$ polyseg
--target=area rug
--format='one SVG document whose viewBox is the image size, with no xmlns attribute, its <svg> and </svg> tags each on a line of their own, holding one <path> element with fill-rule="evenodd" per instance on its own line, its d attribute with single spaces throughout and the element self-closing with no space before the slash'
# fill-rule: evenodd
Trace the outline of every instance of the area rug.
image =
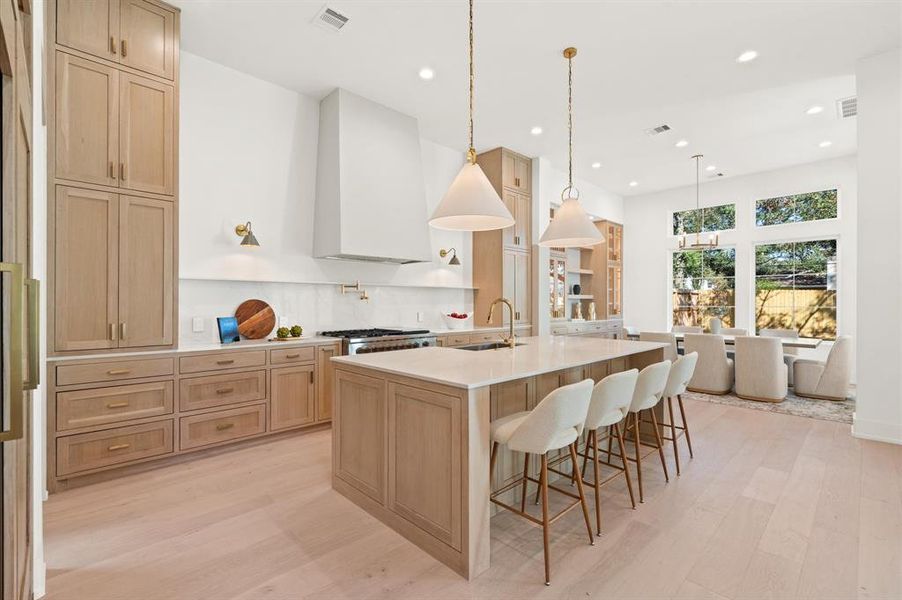
<svg viewBox="0 0 902 600">
<path fill-rule="evenodd" d="M 782 402 L 776 403 L 755 401 L 742 399 L 732 394 L 722 395 L 716 395 L 693 392 L 687 392 L 684 397 L 702 401 L 763 411 L 774 412 L 823 420 L 847 423 L 851 424 L 855 406 L 854 398 L 843 401 L 834 401 L 797 397 L 791 391 Z"/>
</svg>

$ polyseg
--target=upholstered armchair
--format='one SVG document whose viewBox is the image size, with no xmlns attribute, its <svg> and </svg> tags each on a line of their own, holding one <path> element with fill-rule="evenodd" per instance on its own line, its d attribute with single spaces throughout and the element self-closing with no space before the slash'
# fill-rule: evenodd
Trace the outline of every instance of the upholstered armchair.
<svg viewBox="0 0 902 600">
<path fill-rule="evenodd" d="M 795 394 L 799 396 L 840 401 L 847 397 L 851 375 L 852 363 L 852 339 L 848 336 L 840 336 L 834 343 L 826 362 L 806 359 L 796 359 L 794 363 L 794 372 Z"/>
<path fill-rule="evenodd" d="M 699 357 L 694 373 L 687 388 L 692 391 L 721 395 L 729 393 L 733 385 L 734 369 L 734 362 L 727 357 L 726 348 L 723 337 L 715 334 L 687 333 L 684 337 L 684 351 L 687 355 L 693 352 L 697 352 Z"/>
<path fill-rule="evenodd" d="M 672 362 L 676 361 L 678 357 L 676 337 L 673 333 L 661 332 L 640 332 L 639 337 L 639 341 L 660 342 L 669 344 L 669 346 L 664 348 L 664 359 Z"/>
<path fill-rule="evenodd" d="M 771 337 L 737 336 L 734 341 L 736 366 L 735 377 L 736 395 L 742 398 L 753 400 L 772 402 L 781 402 L 787 394 L 788 374 L 783 358 L 782 344 L 779 339 Z"/>
</svg>

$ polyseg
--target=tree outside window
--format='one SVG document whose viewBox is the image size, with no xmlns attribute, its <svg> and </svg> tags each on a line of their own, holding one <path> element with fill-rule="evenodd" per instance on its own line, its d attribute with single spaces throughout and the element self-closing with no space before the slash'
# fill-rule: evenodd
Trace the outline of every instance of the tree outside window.
<svg viewBox="0 0 902 600">
<path fill-rule="evenodd" d="M 714 232 L 735 229 L 735 204 L 726 204 L 717 206 L 681 211 L 673 213 L 673 235 L 689 234 L 699 232 Z M 704 213 L 704 220 L 702 223 L 702 213 Z"/>
<path fill-rule="evenodd" d="M 756 226 L 762 226 L 776 225 L 836 218 L 838 214 L 838 194 L 836 189 L 831 189 L 801 194 L 756 200 Z"/>
<path fill-rule="evenodd" d="M 710 318 L 719 317 L 725 326 L 732 327 L 735 322 L 735 248 L 718 248 L 714 249 L 678 251 L 673 253 L 672 289 L 673 325 L 703 326 L 708 331 Z"/>
</svg>

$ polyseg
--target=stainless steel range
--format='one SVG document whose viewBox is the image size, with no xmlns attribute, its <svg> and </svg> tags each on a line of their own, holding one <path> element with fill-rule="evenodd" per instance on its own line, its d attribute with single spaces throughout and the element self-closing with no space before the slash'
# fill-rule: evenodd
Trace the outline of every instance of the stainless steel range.
<svg viewBox="0 0 902 600">
<path fill-rule="evenodd" d="M 432 346 L 436 346 L 436 336 L 427 330 L 413 330 L 373 328 L 369 329 L 361 329 L 326 331 L 319 333 L 323 336 L 342 338 L 342 355 L 362 354 Z"/>
</svg>

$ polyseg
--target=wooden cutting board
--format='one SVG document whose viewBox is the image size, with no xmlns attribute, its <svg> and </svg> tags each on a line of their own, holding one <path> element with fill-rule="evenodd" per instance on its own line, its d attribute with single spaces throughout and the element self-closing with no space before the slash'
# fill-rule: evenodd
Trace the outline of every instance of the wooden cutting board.
<svg viewBox="0 0 902 600">
<path fill-rule="evenodd" d="M 276 319 L 274 311 L 266 302 L 256 299 L 252 299 L 242 302 L 236 310 L 235 315 L 238 322 L 238 329 L 240 334 L 248 339 L 262 339 L 267 337 L 275 327 Z"/>
</svg>

